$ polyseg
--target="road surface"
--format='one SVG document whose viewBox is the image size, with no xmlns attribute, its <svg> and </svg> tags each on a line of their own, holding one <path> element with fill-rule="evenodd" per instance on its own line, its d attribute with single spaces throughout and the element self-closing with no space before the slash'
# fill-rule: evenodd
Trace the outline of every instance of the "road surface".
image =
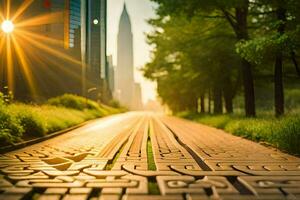
<svg viewBox="0 0 300 200">
<path fill-rule="evenodd" d="M 96 120 L 80 128 L 46 141 L 18 150 L 10 152 L 0 156 L 0 199 L 6 200 L 11 199 L 102 199 L 117 200 L 121 199 L 144 200 L 191 200 L 214 199 L 300 199 L 300 159 L 295 157 L 244 139 L 227 134 L 220 130 L 177 118 L 143 112 L 131 112 Z"/>
</svg>

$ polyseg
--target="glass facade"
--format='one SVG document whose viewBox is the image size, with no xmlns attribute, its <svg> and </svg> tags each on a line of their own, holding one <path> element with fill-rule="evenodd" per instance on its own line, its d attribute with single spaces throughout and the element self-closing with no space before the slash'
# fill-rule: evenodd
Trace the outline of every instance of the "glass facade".
<svg viewBox="0 0 300 200">
<path fill-rule="evenodd" d="M 74 48 L 76 43 L 76 38 L 80 32 L 81 18 L 81 0 L 70 0 L 69 5 L 69 46 L 70 48 Z"/>
</svg>

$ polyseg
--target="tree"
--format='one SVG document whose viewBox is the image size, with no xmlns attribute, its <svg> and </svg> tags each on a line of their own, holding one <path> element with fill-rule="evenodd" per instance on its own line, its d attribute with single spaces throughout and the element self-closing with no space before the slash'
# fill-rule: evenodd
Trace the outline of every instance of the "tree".
<svg viewBox="0 0 300 200">
<path fill-rule="evenodd" d="M 156 31 L 148 35 L 148 42 L 155 46 L 152 61 L 145 66 L 143 75 L 158 82 L 158 92 L 164 103 L 168 104 L 173 110 L 187 109 L 189 108 L 194 110 L 198 105 L 200 99 L 201 110 L 204 111 L 204 103 L 203 96 L 211 91 L 214 91 L 214 113 L 222 113 L 222 96 L 224 96 L 226 109 L 230 114 L 233 110 L 232 100 L 238 88 L 236 83 L 239 72 L 237 65 L 237 55 L 235 52 L 235 40 L 234 36 L 223 19 L 216 19 L 212 21 L 199 16 L 194 16 L 191 20 L 183 15 L 179 15 L 166 19 L 161 18 L 150 20 L 150 24 L 156 28 Z M 189 106 L 183 107 L 178 104 L 186 105 L 188 102 Z M 172 94 L 174 90 L 177 94 Z"/>
<path fill-rule="evenodd" d="M 299 43 L 295 36 L 298 33 L 297 26 L 299 27 L 299 17 L 295 8 L 299 8 L 300 2 L 293 0 L 255 0 L 256 5 L 251 8 L 251 12 L 256 14 L 252 16 L 257 29 L 255 39 L 247 41 L 242 41 L 238 46 L 238 51 L 242 57 L 251 62 L 260 63 L 264 60 L 269 60 L 274 59 L 274 99 L 275 115 L 278 117 L 284 114 L 284 99 L 283 76 L 283 65 L 285 58 L 290 57 L 295 66 L 297 74 L 299 71 L 297 60 L 295 56 Z"/>
<path fill-rule="evenodd" d="M 248 27 L 249 0 L 234 0 L 236 1 L 214 0 L 207 1 L 201 0 L 191 0 L 187 1 L 177 0 L 151 0 L 159 4 L 158 5 L 157 14 L 163 19 L 166 17 L 170 17 L 178 15 L 178 13 L 183 13 L 190 17 L 197 15 L 200 11 L 203 16 L 210 19 L 215 18 L 224 18 L 233 30 L 238 41 L 245 40 L 249 40 Z M 247 60 L 241 57 L 241 69 L 243 77 L 244 94 L 245 104 L 245 110 L 246 116 L 255 116 L 255 103 L 254 84 L 252 70 L 252 64 Z"/>
</svg>

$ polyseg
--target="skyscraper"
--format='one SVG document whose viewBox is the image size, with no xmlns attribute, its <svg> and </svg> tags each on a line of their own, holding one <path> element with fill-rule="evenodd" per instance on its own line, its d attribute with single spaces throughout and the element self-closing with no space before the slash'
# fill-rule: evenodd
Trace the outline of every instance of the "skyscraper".
<svg viewBox="0 0 300 200">
<path fill-rule="evenodd" d="M 28 75 L 30 72 L 30 79 L 35 87 L 34 94 L 21 65 L 17 58 L 16 52 L 12 50 L 12 57 L 16 60 L 12 67 L 14 72 L 12 75 L 13 85 L 8 83 L 8 70 L 4 53 L 0 53 L 0 91 L 6 86 L 10 86 L 9 90 L 13 91 L 16 99 L 21 100 L 42 100 L 65 93 L 86 94 L 91 87 L 97 87 L 98 90 L 89 94 L 89 97 L 96 99 L 105 95 L 103 87 L 108 78 L 106 68 L 106 0 L 36 0 L 30 1 L 30 6 L 26 9 L 18 19 L 19 21 L 34 19 L 38 16 L 46 16 L 42 19 L 49 19 L 38 25 L 34 25 L 17 28 L 31 34 L 23 38 L 17 36 L 17 40 L 23 41 L 20 45 L 25 52 L 28 63 Z M 11 1 L 11 17 L 16 11 L 25 2 L 22 0 Z M 0 8 L 6 8 L 6 1 L 0 1 Z"/>
<path fill-rule="evenodd" d="M 122 104 L 133 110 L 134 104 L 134 79 L 133 46 L 133 37 L 131 29 L 131 23 L 129 15 L 125 4 L 122 12 L 119 23 L 119 29 L 117 45 L 117 65 L 115 73 L 116 82 L 115 85 L 115 96 L 120 102 Z"/>
<path fill-rule="evenodd" d="M 97 0 L 99 1 L 91 0 L 87 0 L 86 3 L 86 13 L 87 17 L 86 26 L 86 45 L 87 55 L 86 59 L 87 65 L 87 79 L 91 81 L 87 85 L 87 91 L 91 88 L 97 88 L 96 93 L 88 95 L 91 98 L 96 98 L 99 93 L 102 97 L 106 96 L 107 84 L 108 79 L 107 75 L 106 60 L 106 0 Z"/>
</svg>

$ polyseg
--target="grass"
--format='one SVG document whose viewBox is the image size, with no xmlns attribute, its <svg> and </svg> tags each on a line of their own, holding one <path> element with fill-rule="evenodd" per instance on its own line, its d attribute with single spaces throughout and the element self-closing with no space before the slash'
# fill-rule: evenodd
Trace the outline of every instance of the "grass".
<svg viewBox="0 0 300 200">
<path fill-rule="evenodd" d="M 148 180 L 148 190 L 150 195 L 160 195 L 160 191 L 157 183 L 155 179 L 155 177 L 149 177 Z"/>
<path fill-rule="evenodd" d="M 89 99 L 87 107 L 85 98 L 74 95 L 67 94 L 50 100 L 42 105 L 35 105 L 19 103 L 7 103 L 0 98 L 0 146 L 16 143 L 21 141 L 43 136 L 50 133 L 68 128 L 69 127 L 76 125 L 88 120 L 100 117 L 119 112 L 119 110 L 108 106 L 99 104 Z"/>
<path fill-rule="evenodd" d="M 126 144 L 126 142 L 125 142 L 114 156 L 112 160 L 109 160 L 109 161 L 105 167 L 105 170 L 111 170 L 115 164 L 122 152 L 123 151 Z"/>
<path fill-rule="evenodd" d="M 265 142 L 270 144 L 275 147 L 292 154 L 300 155 L 300 112 L 296 111 L 283 117 L 279 118 L 272 117 L 269 113 L 260 114 L 257 118 L 246 118 L 240 115 L 235 114 L 229 115 L 200 115 L 184 113 L 181 113 L 180 117 L 183 117 L 194 120 L 198 122 L 224 130 L 234 135 L 240 136 L 258 142 Z"/>
<path fill-rule="evenodd" d="M 154 160 L 152 147 L 150 137 L 149 135 L 147 142 L 147 152 L 148 166 L 148 170 L 155 171 L 156 171 L 156 166 Z"/>
</svg>

